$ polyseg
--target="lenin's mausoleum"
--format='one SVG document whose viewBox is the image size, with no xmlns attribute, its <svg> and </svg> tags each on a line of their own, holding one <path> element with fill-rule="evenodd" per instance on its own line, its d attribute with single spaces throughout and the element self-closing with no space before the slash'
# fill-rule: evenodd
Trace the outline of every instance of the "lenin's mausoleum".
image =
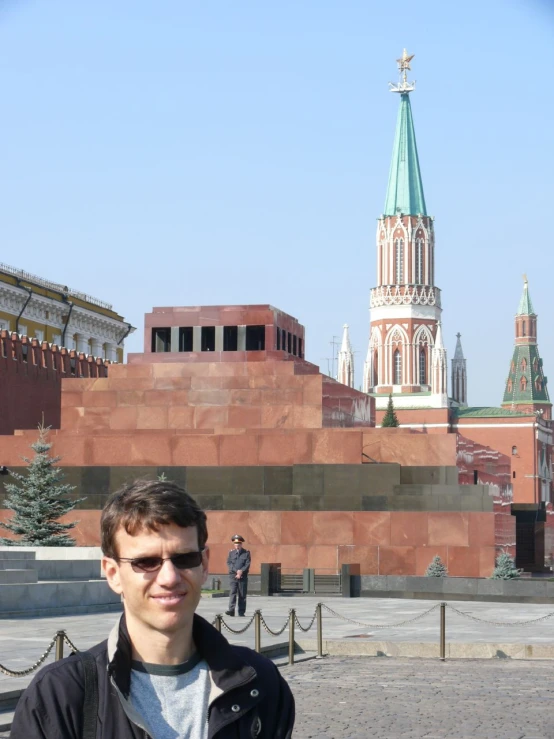
<svg viewBox="0 0 554 739">
<path fill-rule="evenodd" d="M 129 479 L 162 475 L 183 485 L 208 512 L 212 572 L 224 572 L 230 534 L 241 531 L 253 553 L 253 574 L 266 562 L 297 570 L 307 567 L 334 573 L 345 563 L 359 564 L 361 574 L 422 575 L 438 553 L 452 576 L 489 577 L 500 549 L 515 554 L 517 567 L 542 572 L 552 562 L 552 434 L 551 405 L 537 342 L 537 320 L 526 280 L 515 319 L 515 342 L 501 407 L 468 408 L 466 365 L 459 334 L 448 383 L 448 362 L 442 336 L 440 289 L 435 284 L 434 218 L 426 210 L 409 95 L 414 88 L 405 74 L 411 59 L 405 52 L 399 63 L 401 78 L 391 89 L 400 94 L 400 107 L 385 207 L 378 221 L 376 286 L 371 292 L 371 320 L 362 391 L 354 389 L 352 349 L 345 326 L 336 381 L 305 359 L 307 338 L 298 320 L 269 305 L 154 308 L 145 318 L 143 354 L 129 354 L 126 364 L 109 364 L 132 328 L 114 313 L 86 318 L 87 304 L 74 310 L 64 291 L 63 336 L 82 310 L 75 349 L 68 350 L 5 330 L 0 333 L 0 427 L 1 463 L 11 469 L 21 469 L 42 418 L 53 427 L 50 439 L 77 497 L 87 498 L 68 518 L 80 521 L 74 532 L 79 545 L 98 545 L 99 514 L 107 495 Z M 10 285 L 12 313 L 19 319 L 46 297 L 34 297 L 32 280 Z M 388 398 L 392 397 L 400 427 L 380 428 Z M 109 332 L 111 354 L 94 360 L 92 347 L 108 347 L 96 329 Z M 4 492 L 0 489 L 0 518 L 10 514 L 2 507 Z"/>
</svg>

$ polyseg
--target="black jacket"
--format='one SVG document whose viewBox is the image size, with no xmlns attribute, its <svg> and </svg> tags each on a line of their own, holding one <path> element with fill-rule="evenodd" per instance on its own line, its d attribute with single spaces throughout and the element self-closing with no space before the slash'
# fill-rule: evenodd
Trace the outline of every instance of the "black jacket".
<svg viewBox="0 0 554 739">
<path fill-rule="evenodd" d="M 208 737 L 220 739 L 258 738 L 263 739 L 290 739 L 294 722 L 294 698 L 287 684 L 271 661 L 245 647 L 232 646 L 222 635 L 200 616 L 194 615 L 193 638 L 197 651 L 208 663 L 212 685 L 208 718 Z M 41 669 L 19 700 L 12 725 L 11 739 L 80 739 L 82 730 L 84 694 L 84 681 L 82 663 L 78 657 L 72 656 Z M 148 739 L 149 735 L 141 724 L 141 718 L 129 701 L 131 645 L 123 616 L 107 640 L 89 650 L 95 657 L 98 671 L 99 701 L 97 739 Z"/>
<path fill-rule="evenodd" d="M 227 563 L 229 574 L 234 576 L 238 570 L 241 570 L 243 578 L 247 578 L 251 562 L 250 552 L 247 550 L 242 548 L 241 550 L 234 549 L 229 551 Z"/>
</svg>

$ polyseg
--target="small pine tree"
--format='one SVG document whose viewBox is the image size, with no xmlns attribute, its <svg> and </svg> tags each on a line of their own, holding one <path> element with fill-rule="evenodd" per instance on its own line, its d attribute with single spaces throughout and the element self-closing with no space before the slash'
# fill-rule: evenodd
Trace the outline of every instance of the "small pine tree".
<svg viewBox="0 0 554 739">
<path fill-rule="evenodd" d="M 496 561 L 496 566 L 490 579 L 496 579 L 507 580 L 519 578 L 521 573 L 521 570 L 515 567 L 515 562 L 513 557 L 507 552 L 502 552 L 498 557 Z"/>
<path fill-rule="evenodd" d="M 441 560 L 440 556 L 436 555 L 431 562 L 428 567 L 425 574 L 426 577 L 448 577 L 448 572 L 447 568 Z"/>
<path fill-rule="evenodd" d="M 161 482 L 163 482 L 167 481 L 167 478 L 164 472 L 163 472 L 157 476 L 157 480 Z"/>
<path fill-rule="evenodd" d="M 58 467 L 53 466 L 62 458 L 48 456 L 52 445 L 46 441 L 49 429 L 40 424 L 38 439 L 31 446 L 35 454 L 33 459 L 23 458 L 29 467 L 24 474 L 12 472 L 11 476 L 20 484 L 4 483 L 8 495 L 4 506 L 14 512 L 10 520 L 4 523 L 0 522 L 0 528 L 7 530 L 20 537 L 18 540 L 0 538 L 0 544 L 11 546 L 75 546 L 75 540 L 64 532 L 73 528 L 77 522 L 67 523 L 60 523 L 58 519 L 75 508 L 76 504 L 86 499 L 69 500 L 65 497 L 73 490 L 74 486 L 60 483 L 64 476 L 63 471 Z"/>
<path fill-rule="evenodd" d="M 392 394 L 389 394 L 389 399 L 385 415 L 382 422 L 381 427 L 399 427 L 399 422 L 395 412 L 392 398 Z"/>
</svg>

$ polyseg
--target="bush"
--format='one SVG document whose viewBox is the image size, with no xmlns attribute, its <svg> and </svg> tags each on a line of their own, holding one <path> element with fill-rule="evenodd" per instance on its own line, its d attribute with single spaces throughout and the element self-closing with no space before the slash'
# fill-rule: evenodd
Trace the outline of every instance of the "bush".
<svg viewBox="0 0 554 739">
<path fill-rule="evenodd" d="M 513 557 L 508 552 L 503 552 L 498 557 L 496 561 L 496 566 L 490 579 L 496 579 L 507 580 L 519 578 L 522 570 L 516 568 Z"/>
<path fill-rule="evenodd" d="M 426 577 L 448 577 L 448 572 L 447 568 L 441 560 L 440 556 L 436 555 L 431 562 L 428 567 L 425 574 Z"/>
</svg>

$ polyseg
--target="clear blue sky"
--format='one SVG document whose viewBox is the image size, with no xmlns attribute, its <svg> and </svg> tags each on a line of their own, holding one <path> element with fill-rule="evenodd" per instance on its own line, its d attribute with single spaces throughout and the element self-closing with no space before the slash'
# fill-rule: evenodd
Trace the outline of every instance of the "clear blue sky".
<svg viewBox="0 0 554 739">
<path fill-rule="evenodd" d="M 384 203 L 398 102 L 386 85 L 397 76 L 395 61 L 405 47 L 415 55 L 412 77 L 418 80 L 412 103 L 427 206 L 436 219 L 437 283 L 443 294 L 443 326 L 450 359 L 460 330 L 468 364 L 470 405 L 500 404 L 513 346 L 513 318 L 522 290 L 522 272 L 527 272 L 539 324 L 539 342 L 546 374 L 554 378 L 553 316 L 553 63 L 554 5 L 548 0 L 467 0 L 462 4 L 431 0 L 384 2 L 365 0 L 203 0 L 4 0 L 0 6 L 0 82 L 2 111 L 1 224 L 4 261 L 112 302 L 138 329 L 126 347 L 141 352 L 143 316 L 154 305 L 271 303 L 296 316 L 307 327 L 306 357 L 326 370 L 332 339 L 348 321 L 357 355 L 356 384 L 360 384 L 368 337 L 370 288 L 375 285 L 375 226 Z"/>
</svg>

